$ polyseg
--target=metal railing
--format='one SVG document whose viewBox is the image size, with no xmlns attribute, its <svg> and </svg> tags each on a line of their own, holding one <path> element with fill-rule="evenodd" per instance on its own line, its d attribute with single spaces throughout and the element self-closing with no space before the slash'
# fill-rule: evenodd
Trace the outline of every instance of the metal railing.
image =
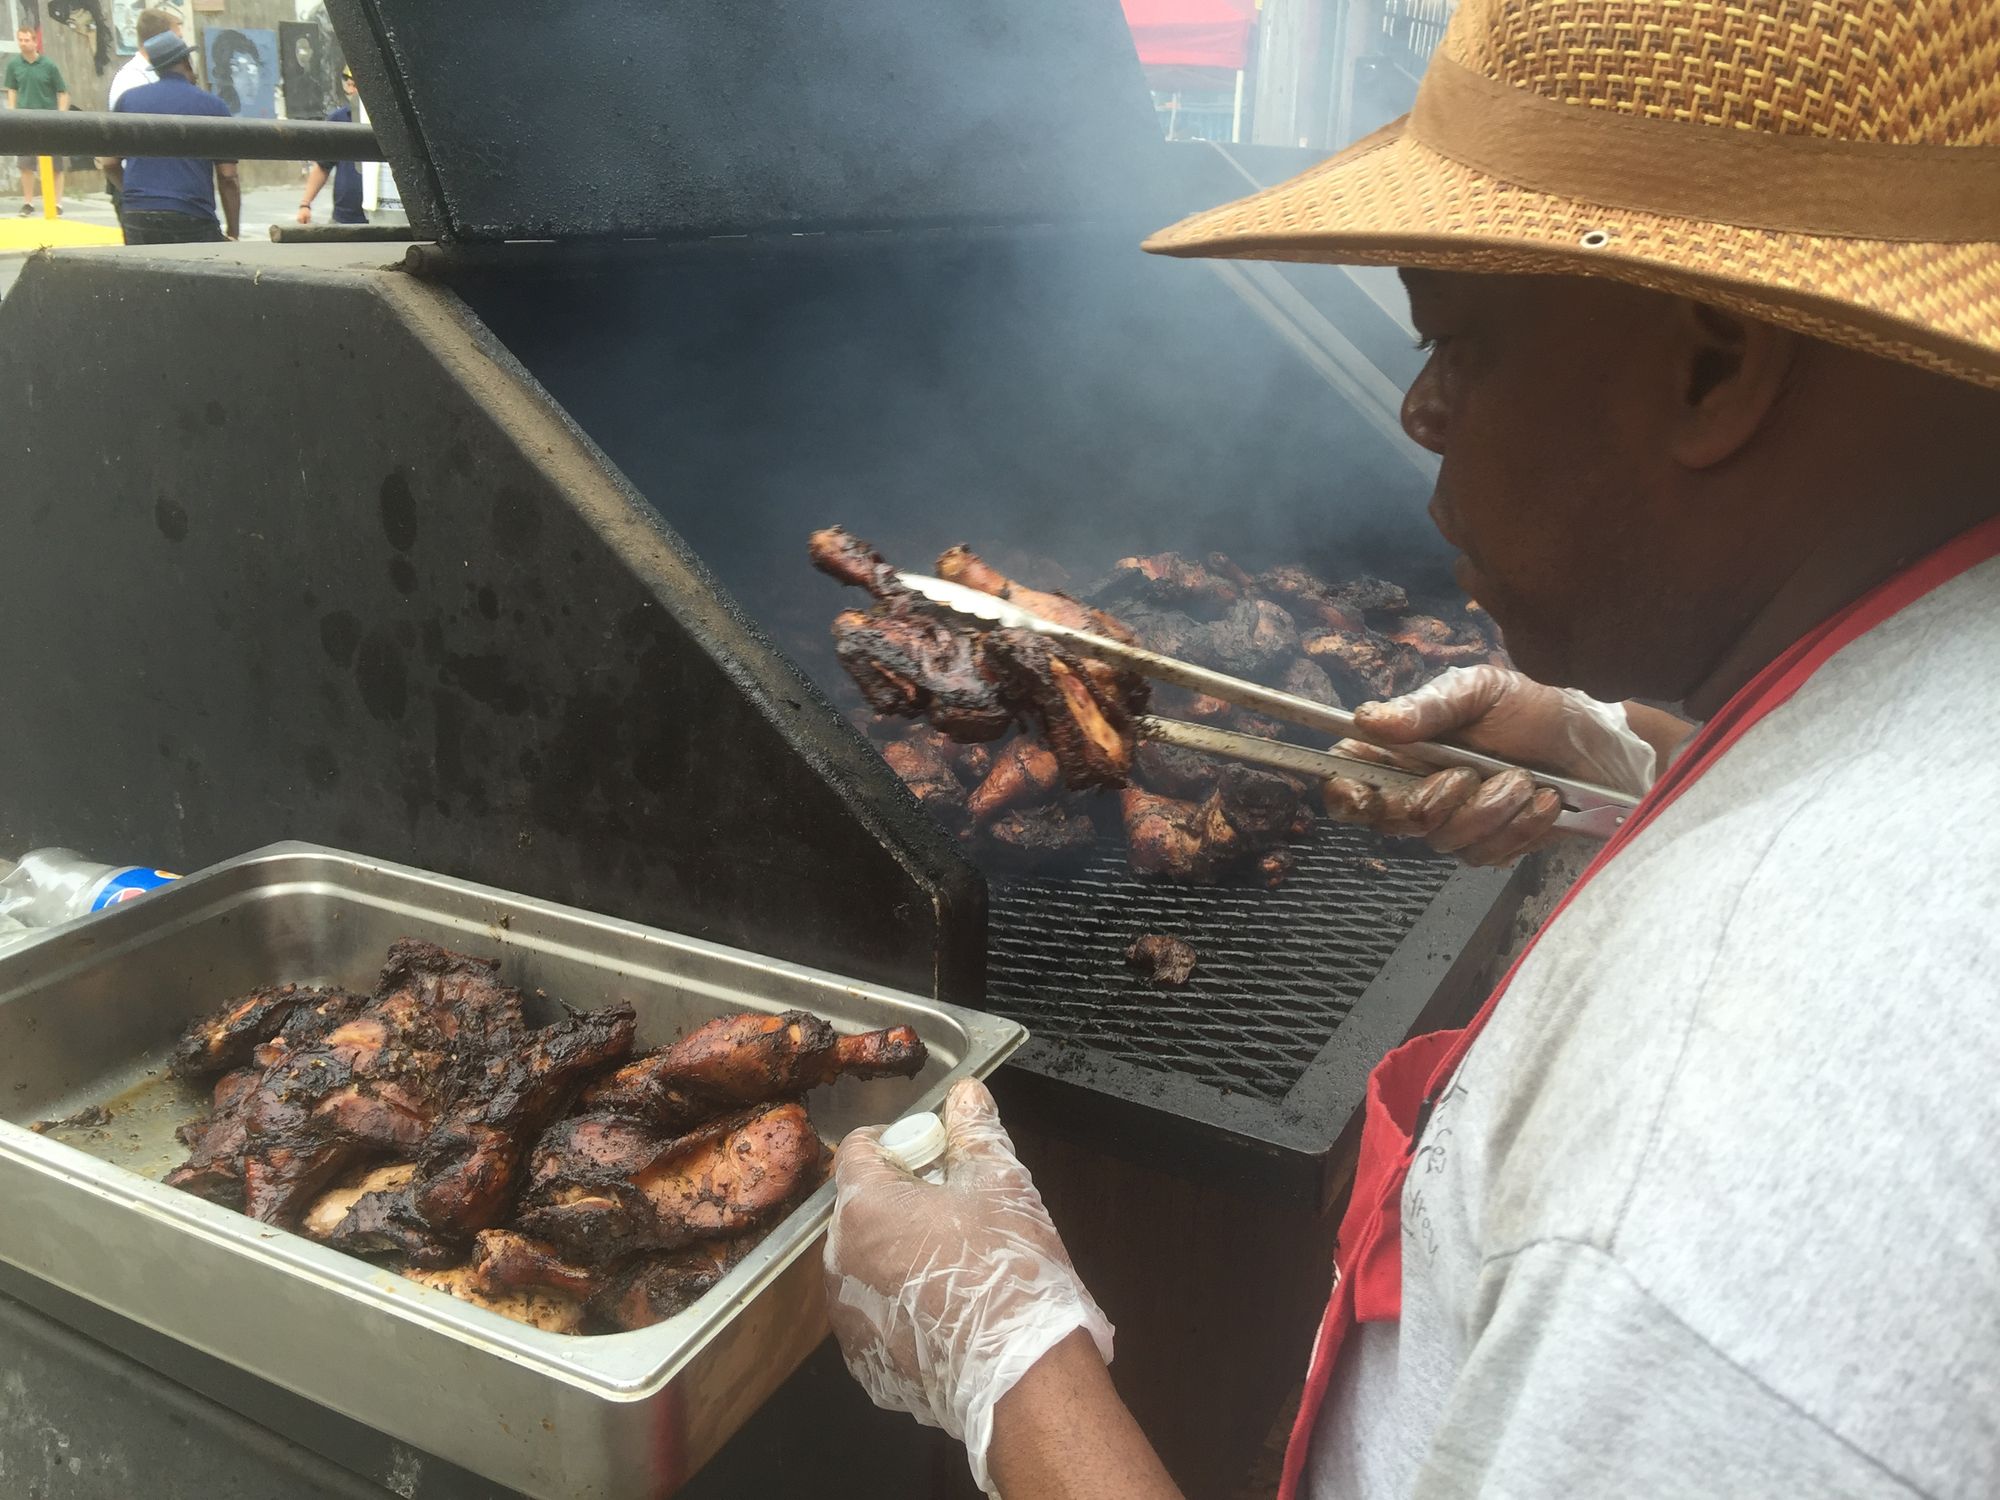
<svg viewBox="0 0 2000 1500">
<path fill-rule="evenodd" d="M 177 157 L 216 160 L 378 161 L 385 159 L 372 127 L 361 124 L 78 111 L 0 110 L 0 156 L 68 157 L 72 156 Z"/>
</svg>

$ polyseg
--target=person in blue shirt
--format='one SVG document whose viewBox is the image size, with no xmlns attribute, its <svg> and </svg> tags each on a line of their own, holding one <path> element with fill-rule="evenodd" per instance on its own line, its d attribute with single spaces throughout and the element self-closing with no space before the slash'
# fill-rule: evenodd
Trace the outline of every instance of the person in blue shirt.
<svg viewBox="0 0 2000 1500">
<path fill-rule="evenodd" d="M 237 240 L 240 229 L 241 195 L 236 163 L 196 159 L 133 156 L 127 159 L 121 212 L 127 245 L 223 241 L 225 230 L 217 221 L 216 205 L 220 196 L 228 240 Z M 115 112 L 226 117 L 230 113 L 220 99 L 196 86 L 190 61 L 191 49 L 181 37 L 169 30 L 146 40 L 142 48 L 158 75 L 158 81 L 126 90 L 117 101 Z"/>
<path fill-rule="evenodd" d="M 316 162 L 309 168 L 302 201 L 297 212 L 297 222 L 303 226 L 311 223 L 313 205 L 330 176 L 333 184 L 333 223 L 360 225 L 370 222 L 363 208 L 363 185 L 360 171 L 354 162 Z M 346 123 L 354 119 L 352 102 L 334 109 L 327 117 L 329 122 Z M 350 102 L 356 98 L 358 91 L 350 69 L 342 69 L 342 86 Z"/>
</svg>

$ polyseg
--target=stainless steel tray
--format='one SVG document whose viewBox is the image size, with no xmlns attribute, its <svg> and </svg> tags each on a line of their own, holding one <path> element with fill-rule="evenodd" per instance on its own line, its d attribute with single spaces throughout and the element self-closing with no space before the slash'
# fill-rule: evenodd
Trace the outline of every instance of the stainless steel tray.
<svg viewBox="0 0 2000 1500">
<path fill-rule="evenodd" d="M 842 1081 L 811 1095 L 812 1114 L 826 1139 L 935 1104 L 953 1079 L 989 1074 L 1027 1035 L 1015 1023 L 665 932 L 313 845 L 279 844 L 196 874 L 169 888 L 0 956 L 0 1260 L 501 1484 L 545 1500 L 656 1500 L 671 1493 L 709 1457 L 827 1333 L 817 1256 L 833 1193 L 824 1185 L 698 1304 L 650 1330 L 593 1337 L 560 1336 L 517 1324 L 354 1258 L 163 1186 L 156 1178 L 182 1154 L 171 1133 L 202 1101 L 165 1077 L 165 1055 L 184 1023 L 230 995 L 277 980 L 369 986 L 392 940 L 409 935 L 500 958 L 508 982 L 586 1007 L 624 1000 L 638 1008 L 641 1043 L 656 1044 L 725 1011 L 802 1007 L 853 1031 L 910 1022 L 930 1047 L 930 1062 L 915 1080 Z M 108 1124 L 36 1135 L 25 1125 L 107 1105 Z"/>
</svg>

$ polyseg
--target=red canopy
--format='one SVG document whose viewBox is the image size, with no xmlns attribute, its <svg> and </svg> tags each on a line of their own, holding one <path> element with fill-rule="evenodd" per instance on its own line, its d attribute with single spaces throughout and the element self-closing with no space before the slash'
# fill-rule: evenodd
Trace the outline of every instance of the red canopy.
<svg viewBox="0 0 2000 1500">
<path fill-rule="evenodd" d="M 1255 0 L 1121 0 L 1143 66 L 1152 67 L 1209 67 L 1236 70 L 1246 67 L 1249 35 L 1255 20 Z"/>
</svg>

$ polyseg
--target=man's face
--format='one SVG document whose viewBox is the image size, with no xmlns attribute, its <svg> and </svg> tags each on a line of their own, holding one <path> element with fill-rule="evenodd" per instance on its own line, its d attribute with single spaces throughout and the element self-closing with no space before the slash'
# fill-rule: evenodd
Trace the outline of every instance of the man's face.
<svg viewBox="0 0 2000 1500">
<path fill-rule="evenodd" d="M 27 62 L 34 62 L 40 54 L 35 31 L 24 28 L 17 32 L 17 43 L 20 53 Z"/>
<path fill-rule="evenodd" d="M 1518 666 L 1534 678 L 1612 698 L 1639 696 L 1676 700 L 1694 687 L 1760 601 L 1753 528 L 1732 537 L 1694 477 L 1673 461 L 1673 437 L 1688 383 L 1684 328 L 1675 299 L 1606 281 L 1406 270 L 1414 321 L 1433 353 L 1403 404 L 1405 430 L 1443 459 L 1430 511 L 1441 533 L 1459 553 L 1457 580 L 1495 619 Z"/>
</svg>

